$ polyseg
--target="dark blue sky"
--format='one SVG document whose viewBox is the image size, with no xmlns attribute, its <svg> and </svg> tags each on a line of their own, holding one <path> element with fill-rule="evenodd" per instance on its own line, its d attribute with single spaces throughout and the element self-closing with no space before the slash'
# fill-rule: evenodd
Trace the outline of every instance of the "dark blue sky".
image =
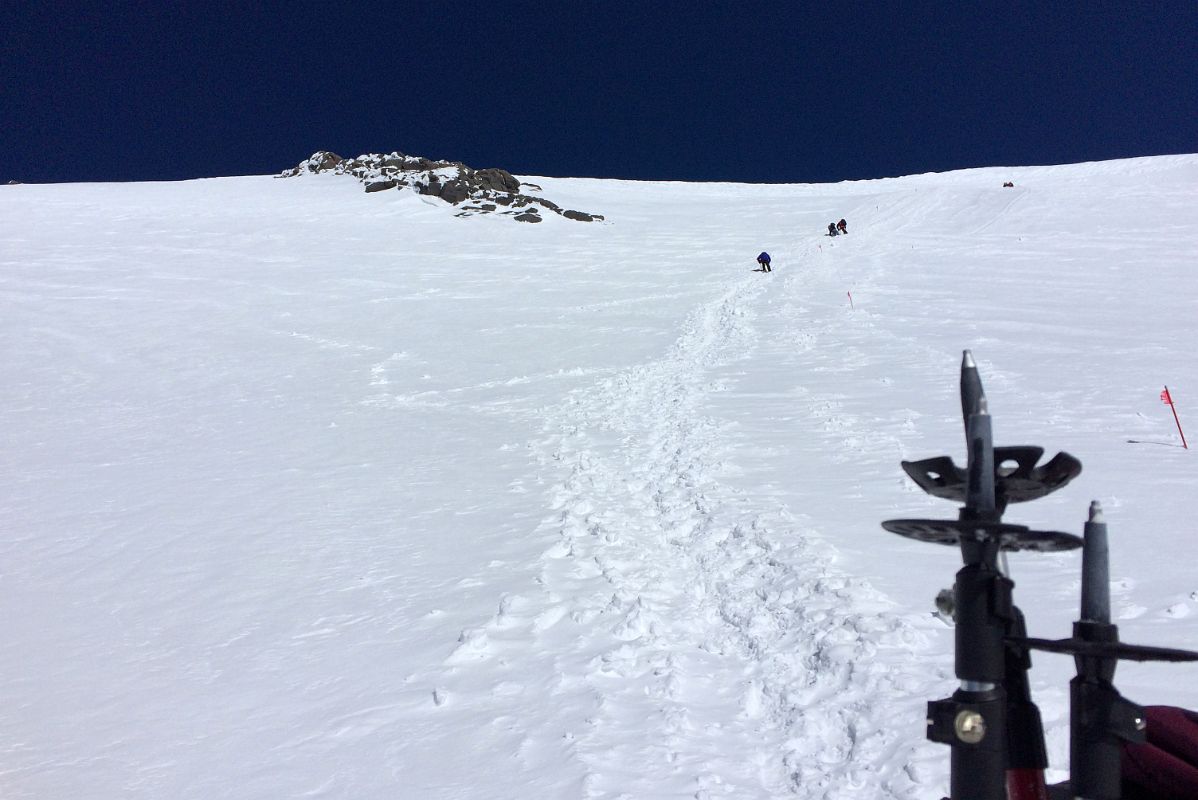
<svg viewBox="0 0 1198 800">
<path fill-rule="evenodd" d="M 392 150 L 529 174 L 649 179 L 820 182 L 994 165 L 1046 164 L 1198 151 L 1198 3 L 1188 0 L 1156 3 L 1054 2 L 733 3 L 729 2 L 537 2 L 530 0 L 397 3 L 39 2 L 0 2 L 0 181 L 149 180 L 277 172 L 324 148 L 345 156 Z"/>
</svg>

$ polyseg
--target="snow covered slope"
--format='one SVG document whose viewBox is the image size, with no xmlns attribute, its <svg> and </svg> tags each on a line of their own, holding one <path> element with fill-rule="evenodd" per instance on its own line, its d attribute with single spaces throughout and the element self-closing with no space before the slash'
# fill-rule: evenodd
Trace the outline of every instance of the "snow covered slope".
<svg viewBox="0 0 1198 800">
<path fill-rule="evenodd" d="M 0 188 L 2 528 L 0 547 L 0 796 L 111 798 L 922 798 L 946 791 L 948 749 L 924 742 L 924 702 L 952 693 L 952 630 L 932 615 L 931 599 L 960 566 L 957 553 L 884 534 L 881 519 L 955 514 L 904 479 L 899 460 L 964 453 L 955 383 L 962 349 L 976 353 L 1000 444 L 1037 444 L 1081 458 L 1085 472 L 1057 496 L 1009 509 L 1010 522 L 1079 533 L 1090 499 L 1102 500 L 1111 526 L 1114 612 L 1124 641 L 1198 649 L 1198 543 L 1192 522 L 1198 470 L 1158 395 L 1168 383 L 1184 423 L 1198 419 L 1194 253 L 1198 251 L 1198 155 L 1052 167 L 993 169 L 831 185 L 765 186 L 533 178 L 556 202 L 605 214 L 606 223 L 456 218 L 445 203 L 407 193 L 366 194 L 347 177 L 234 178 L 158 184 L 14 186 Z M 1077 612 L 1078 554 L 1013 556 L 1016 595 L 1034 636 L 1065 637 Z M 1116 684 L 1134 701 L 1198 707 L 1198 666 L 1120 665 Z M 1036 656 L 1032 687 L 1045 715 L 1055 778 L 1067 770 L 1067 657 Z M 750 272 L 760 249 L 774 255 L 773 274 Z M 849 236 L 820 235 L 843 216 Z"/>
</svg>

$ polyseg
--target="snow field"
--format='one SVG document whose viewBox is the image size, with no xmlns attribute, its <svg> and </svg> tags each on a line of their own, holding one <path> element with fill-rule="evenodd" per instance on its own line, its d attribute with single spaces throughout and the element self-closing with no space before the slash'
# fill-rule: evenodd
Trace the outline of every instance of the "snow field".
<svg viewBox="0 0 1198 800">
<path fill-rule="evenodd" d="M 1113 610 L 1127 642 L 1198 648 L 1198 599 L 1187 505 L 1198 476 L 1156 395 L 1166 381 L 1181 405 L 1195 390 L 1192 254 L 1198 241 L 1198 158 L 1180 156 L 1076 166 L 980 170 L 826 186 L 683 185 L 534 178 L 554 202 L 607 214 L 607 224 L 452 217 L 439 202 L 407 194 L 365 195 L 352 180 L 243 178 L 159 184 L 6 187 L 0 194 L 0 295 L 6 300 L 0 365 L 11 378 L 0 394 L 6 529 L 0 544 L 6 647 L 0 657 L 0 785 L 4 796 L 558 798 L 917 798 L 946 790 L 948 750 L 923 741 L 924 702 L 952 693 L 951 629 L 931 615 L 931 599 L 959 567 L 958 554 L 884 534 L 881 519 L 956 514 L 909 484 L 898 461 L 963 452 L 956 384 L 961 349 L 974 349 L 990 399 L 998 442 L 1072 451 L 1086 471 L 1058 496 L 1007 511 L 1010 521 L 1078 533 L 1090 499 L 1101 499 L 1112 527 Z M 1077 556 L 1015 556 L 1012 575 L 1033 636 L 1064 637 L 1077 610 Z M 1057 778 L 1067 768 L 1067 658 L 1037 655 L 1032 675 Z M 1116 682 L 1132 700 L 1198 707 L 1190 666 L 1121 665 Z M 750 272 L 760 249 L 774 255 L 774 274 Z M 819 235 L 843 215 L 848 237 Z"/>
</svg>

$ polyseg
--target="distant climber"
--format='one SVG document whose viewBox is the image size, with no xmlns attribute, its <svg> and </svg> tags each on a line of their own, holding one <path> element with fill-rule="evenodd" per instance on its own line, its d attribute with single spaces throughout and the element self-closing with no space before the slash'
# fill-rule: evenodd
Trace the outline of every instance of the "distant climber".
<svg viewBox="0 0 1198 800">
<path fill-rule="evenodd" d="M 847 225 L 846 220 L 842 218 L 836 225 L 837 230 L 842 234 L 847 234 Z"/>
<path fill-rule="evenodd" d="M 772 272 L 771 263 L 771 259 L 768 252 L 761 252 L 757 258 L 757 263 L 761 266 L 759 271 L 766 272 Z"/>
<path fill-rule="evenodd" d="M 833 237 L 838 235 L 836 223 L 829 223 L 828 228 L 828 235 Z"/>
<path fill-rule="evenodd" d="M 1003 187 L 1006 188 L 1012 188 L 1014 187 L 1014 183 L 1009 181 L 1003 183 Z"/>
</svg>

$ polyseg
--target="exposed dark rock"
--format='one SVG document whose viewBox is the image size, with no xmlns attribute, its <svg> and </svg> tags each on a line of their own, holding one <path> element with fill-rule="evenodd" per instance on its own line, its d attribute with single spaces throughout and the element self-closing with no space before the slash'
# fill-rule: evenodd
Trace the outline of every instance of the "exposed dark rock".
<svg viewBox="0 0 1198 800">
<path fill-rule="evenodd" d="M 596 216 L 586 213 L 573 210 L 566 210 L 562 212 L 562 216 L 572 220 L 589 222 L 594 220 Z"/>
<path fill-rule="evenodd" d="M 514 217 L 515 221 L 537 223 L 542 222 L 542 217 L 538 214 L 531 211 L 526 211 L 526 212 L 519 214 Z"/>
<path fill-rule="evenodd" d="M 474 176 L 479 185 L 498 192 L 518 193 L 521 186 L 521 182 L 505 170 L 494 168 L 475 171 Z"/>
<path fill-rule="evenodd" d="M 395 188 L 399 184 L 393 180 L 382 180 L 384 181 L 367 182 L 365 190 L 368 193 L 387 190 Z"/>
<path fill-rule="evenodd" d="M 345 159 L 334 153 L 325 151 L 321 151 L 313 155 L 306 164 L 307 170 L 311 172 L 320 172 L 334 169 Z"/>
<path fill-rule="evenodd" d="M 454 180 L 443 185 L 438 195 L 442 199 L 452 204 L 456 204 L 462 202 L 470 196 L 469 187 L 463 182 L 459 180 Z"/>
</svg>

